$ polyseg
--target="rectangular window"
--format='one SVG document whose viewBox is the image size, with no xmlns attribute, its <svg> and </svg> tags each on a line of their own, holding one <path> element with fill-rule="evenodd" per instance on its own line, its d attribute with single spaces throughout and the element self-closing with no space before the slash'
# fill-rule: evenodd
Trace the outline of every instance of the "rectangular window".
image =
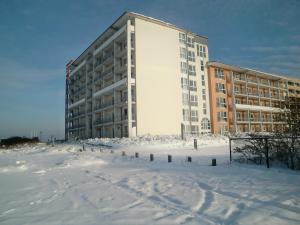
<svg viewBox="0 0 300 225">
<path fill-rule="evenodd" d="M 187 49 L 183 47 L 180 47 L 180 57 L 183 59 L 187 59 Z"/>
<path fill-rule="evenodd" d="M 195 53 L 191 51 L 188 51 L 188 60 L 194 62 L 195 62 Z"/>
<path fill-rule="evenodd" d="M 190 115 L 189 114 L 189 110 L 187 109 L 183 109 L 183 121 L 189 121 Z"/>
<path fill-rule="evenodd" d="M 204 63 L 202 59 L 201 62 L 201 71 L 204 71 Z"/>
<path fill-rule="evenodd" d="M 194 122 L 198 122 L 198 111 L 196 110 L 191 110 L 191 121 Z"/>
<path fill-rule="evenodd" d="M 206 90 L 204 89 L 202 89 L 202 100 L 206 100 Z"/>
<path fill-rule="evenodd" d="M 188 105 L 188 94 L 184 93 L 182 95 L 182 99 L 183 105 Z"/>
<path fill-rule="evenodd" d="M 223 79 L 224 81 L 225 77 L 224 79 L 224 74 L 223 70 L 219 68 L 215 68 L 215 77 L 219 79 Z"/>
<path fill-rule="evenodd" d="M 188 71 L 189 75 L 196 75 L 195 68 L 195 66 L 189 65 L 188 67 Z"/>
<path fill-rule="evenodd" d="M 218 121 L 221 122 L 221 121 L 225 121 L 226 123 L 227 119 L 227 113 L 225 112 L 217 112 Z"/>
<path fill-rule="evenodd" d="M 186 78 L 181 78 L 181 86 L 184 90 L 188 90 L 188 79 Z"/>
<path fill-rule="evenodd" d="M 218 107 L 221 108 L 219 107 L 224 108 L 225 107 L 226 109 L 226 102 L 225 98 L 218 97 L 217 100 L 216 105 L 217 103 L 217 107 Z"/>
<path fill-rule="evenodd" d="M 190 80 L 190 84 L 189 87 L 190 91 L 197 91 L 196 81 Z"/>
<path fill-rule="evenodd" d="M 194 38 L 190 37 L 187 37 L 187 43 L 188 47 L 194 48 Z"/>
<path fill-rule="evenodd" d="M 181 72 L 187 74 L 187 63 L 185 62 L 181 62 Z"/>
<path fill-rule="evenodd" d="M 216 92 L 221 93 L 226 93 L 225 89 L 225 85 L 220 83 L 216 83 Z"/>
<path fill-rule="evenodd" d="M 203 106 L 203 114 L 206 115 L 207 113 L 206 103 L 204 101 Z"/>
<path fill-rule="evenodd" d="M 205 59 L 206 55 L 206 47 L 201 45 L 197 45 L 197 56 L 204 57 Z"/>
<path fill-rule="evenodd" d="M 186 41 L 186 34 L 182 33 L 179 33 L 179 41 L 180 43 L 184 43 L 185 45 Z"/>
<path fill-rule="evenodd" d="M 202 86 L 205 86 L 205 76 L 203 75 L 201 75 Z"/>
<path fill-rule="evenodd" d="M 190 102 L 191 106 L 198 106 L 198 100 L 196 95 L 190 95 Z"/>
</svg>

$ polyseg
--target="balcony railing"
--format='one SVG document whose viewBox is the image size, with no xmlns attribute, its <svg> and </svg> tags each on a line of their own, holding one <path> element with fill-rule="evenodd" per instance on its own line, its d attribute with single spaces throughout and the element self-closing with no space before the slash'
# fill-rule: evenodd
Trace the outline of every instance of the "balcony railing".
<svg viewBox="0 0 300 225">
<path fill-rule="evenodd" d="M 85 111 L 79 111 L 81 112 L 74 113 L 71 115 L 71 119 L 72 118 L 86 114 L 85 113 Z"/>
<path fill-rule="evenodd" d="M 114 122 L 114 117 L 113 116 L 109 116 L 111 117 L 99 118 L 94 121 L 94 125 L 100 125 L 106 123 Z"/>
<path fill-rule="evenodd" d="M 112 106 L 114 105 L 114 101 L 107 101 L 109 102 L 105 102 L 100 104 L 96 104 L 95 109 L 96 110 L 102 109 L 107 107 Z"/>
</svg>

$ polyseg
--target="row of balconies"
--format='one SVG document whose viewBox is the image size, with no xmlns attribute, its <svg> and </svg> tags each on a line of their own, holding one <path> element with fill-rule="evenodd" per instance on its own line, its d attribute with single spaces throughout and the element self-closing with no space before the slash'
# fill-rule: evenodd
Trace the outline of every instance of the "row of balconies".
<svg viewBox="0 0 300 225">
<path fill-rule="evenodd" d="M 128 116 L 122 115 L 120 114 L 115 116 L 113 115 L 108 116 L 101 118 L 99 118 L 94 121 L 94 125 L 96 126 L 100 126 L 104 124 L 111 123 L 117 123 L 121 122 L 126 121 L 128 120 Z M 136 116 L 134 114 L 132 117 L 132 120 L 136 120 Z"/>
<path fill-rule="evenodd" d="M 250 83 L 258 85 L 261 85 L 270 87 L 281 88 L 286 89 L 286 85 L 285 83 L 277 82 L 271 82 L 268 80 L 259 80 L 252 78 L 247 78 L 244 76 L 237 76 L 233 79 L 236 81 L 241 81 Z"/>
<path fill-rule="evenodd" d="M 80 124 L 78 125 L 72 125 L 70 128 L 69 126 L 69 130 L 82 129 L 86 128 L 85 127 L 85 124 Z"/>
<path fill-rule="evenodd" d="M 239 91 L 235 91 L 235 95 L 242 95 L 250 97 L 255 97 L 259 98 L 257 97 L 264 98 L 270 98 L 280 100 L 285 100 L 286 98 L 286 96 L 280 95 L 273 95 L 270 93 L 266 93 L 262 94 L 257 92 L 253 92 Z"/>
</svg>

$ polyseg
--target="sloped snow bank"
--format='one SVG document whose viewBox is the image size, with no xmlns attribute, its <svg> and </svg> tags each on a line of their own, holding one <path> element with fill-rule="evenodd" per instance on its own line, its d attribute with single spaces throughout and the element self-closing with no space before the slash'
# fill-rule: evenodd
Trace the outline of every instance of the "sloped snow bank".
<svg viewBox="0 0 300 225">
<path fill-rule="evenodd" d="M 142 136 L 127 138 L 98 138 L 83 140 L 82 143 L 90 144 L 95 145 L 106 145 L 114 147 L 131 146 L 152 146 L 185 147 L 189 147 L 193 146 L 194 139 L 197 139 L 197 143 L 199 147 L 208 146 L 206 145 L 214 146 L 223 145 L 228 143 L 228 138 L 224 136 L 205 135 L 198 137 L 186 137 L 183 141 L 180 136 L 173 135 L 157 136 L 146 135 Z"/>
</svg>

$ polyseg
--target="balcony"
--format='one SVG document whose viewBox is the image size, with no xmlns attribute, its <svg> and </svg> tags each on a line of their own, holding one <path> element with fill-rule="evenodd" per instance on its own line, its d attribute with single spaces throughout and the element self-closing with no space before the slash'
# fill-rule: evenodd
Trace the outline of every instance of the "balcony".
<svg viewBox="0 0 300 225">
<path fill-rule="evenodd" d="M 69 130 L 73 130 L 84 129 L 85 127 L 85 125 L 83 124 L 79 125 L 74 125 L 69 128 Z"/>
<path fill-rule="evenodd" d="M 102 64 L 104 65 L 111 62 L 113 59 L 114 53 L 112 52 L 107 54 L 106 54 L 104 58 L 103 59 Z"/>
<path fill-rule="evenodd" d="M 112 75 L 113 75 L 114 71 L 114 67 L 111 68 L 106 70 L 101 74 L 102 79 L 103 78 L 107 76 Z"/>
<path fill-rule="evenodd" d="M 85 111 L 81 111 L 79 112 L 73 113 L 71 116 L 72 120 L 73 119 L 77 117 L 84 116 L 85 115 Z"/>
<path fill-rule="evenodd" d="M 99 118 L 98 119 L 94 121 L 94 125 L 97 126 L 101 125 L 100 126 L 106 123 L 113 123 L 114 121 L 114 117 L 112 116 L 107 116 L 109 117 Z"/>
<path fill-rule="evenodd" d="M 241 81 L 245 82 L 246 81 L 246 77 L 244 76 L 235 76 L 234 79 L 236 81 Z"/>
<path fill-rule="evenodd" d="M 96 104 L 95 109 L 96 110 L 100 110 L 110 107 L 114 105 L 114 101 L 108 101 L 100 104 Z"/>
<path fill-rule="evenodd" d="M 257 84 L 258 83 L 257 80 L 253 79 L 247 79 L 247 82 L 250 83 Z"/>
</svg>

